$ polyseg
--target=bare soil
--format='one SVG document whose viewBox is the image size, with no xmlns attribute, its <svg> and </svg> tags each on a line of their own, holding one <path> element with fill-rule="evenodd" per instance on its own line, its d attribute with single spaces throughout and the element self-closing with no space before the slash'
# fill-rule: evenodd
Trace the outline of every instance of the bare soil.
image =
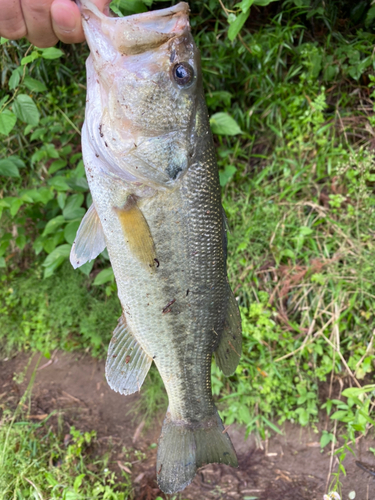
<svg viewBox="0 0 375 500">
<path fill-rule="evenodd" d="M 89 356 L 57 352 L 50 361 L 43 358 L 39 365 L 34 385 L 30 419 L 40 420 L 54 410 L 58 410 L 67 429 L 72 425 L 83 431 L 97 430 L 98 442 L 106 446 L 111 443 L 114 470 L 124 466 L 124 448 L 143 451 L 147 459 L 135 463 L 131 471 L 134 488 L 134 499 L 139 500 L 153 500 L 158 496 L 169 498 L 160 491 L 156 482 L 156 448 L 151 446 L 158 441 L 163 415 L 155 415 L 155 421 L 151 428 L 142 428 L 142 416 L 130 412 L 140 395 L 122 396 L 109 389 L 104 376 L 104 361 L 99 361 Z M 193 500 L 241 500 L 253 498 L 260 500 L 322 500 L 326 489 L 331 460 L 329 451 L 320 452 L 319 435 L 311 429 L 301 428 L 296 425 L 288 424 L 283 427 L 283 435 L 274 435 L 266 442 L 258 442 L 253 435 L 246 439 L 244 429 L 234 426 L 228 430 L 239 457 L 239 469 L 234 469 L 226 466 L 214 465 L 207 466 L 199 471 L 192 484 L 181 493 L 179 498 Z M 345 461 L 347 476 L 343 478 L 342 499 L 348 499 L 351 491 L 356 491 L 356 500 L 375 500 L 375 477 L 356 467 L 355 459 L 375 467 L 374 455 L 366 450 L 375 444 L 370 438 L 358 440 L 356 449 L 357 457 L 348 455 Z M 5 398 L 8 404 L 15 406 L 24 392 L 38 357 L 32 357 L 24 382 L 17 384 L 15 374 L 23 373 L 29 361 L 26 355 L 19 355 L 14 358 L 0 361 L 0 398 Z M 333 458 L 333 470 L 337 470 L 337 461 Z"/>
</svg>

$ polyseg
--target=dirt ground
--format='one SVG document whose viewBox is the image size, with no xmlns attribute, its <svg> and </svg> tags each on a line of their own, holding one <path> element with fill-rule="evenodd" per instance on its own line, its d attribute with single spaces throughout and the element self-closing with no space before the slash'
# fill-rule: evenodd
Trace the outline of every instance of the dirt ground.
<svg viewBox="0 0 375 500">
<path fill-rule="evenodd" d="M 158 496 L 169 499 L 157 488 L 155 467 L 156 449 L 149 446 L 158 441 L 163 415 L 156 415 L 154 425 L 146 431 L 142 428 L 142 416 L 129 413 L 139 397 L 135 395 L 124 397 L 111 390 L 106 383 L 104 375 L 104 362 L 86 356 L 57 352 L 51 360 L 41 359 L 33 388 L 31 418 L 39 420 L 55 409 L 62 413 L 66 425 L 72 425 L 81 430 L 97 430 L 99 443 L 115 443 L 115 467 L 121 467 L 124 459 L 123 447 L 136 449 L 145 453 L 146 459 L 134 465 L 131 471 L 136 500 L 153 500 Z M 192 484 L 181 493 L 179 498 L 193 500 L 246 500 L 250 499 L 267 500 L 323 500 L 330 464 L 329 452 L 320 453 L 319 436 L 311 430 L 288 424 L 283 427 L 283 435 L 273 435 L 267 442 L 258 443 L 252 435 L 246 441 L 244 429 L 231 427 L 228 431 L 238 454 L 240 468 L 234 469 L 227 466 L 211 465 L 200 470 Z M 356 450 L 357 456 L 348 455 L 345 462 L 347 477 L 343 479 L 343 499 L 349 499 L 349 492 L 356 491 L 356 500 L 375 500 L 375 477 L 356 467 L 355 459 L 375 467 L 374 455 L 366 450 L 375 444 L 369 440 L 359 440 Z M 32 359 L 24 381 L 18 385 L 14 380 L 14 375 L 22 373 L 27 365 L 29 359 L 22 354 L 12 359 L 0 361 L 0 397 L 6 396 L 9 401 L 17 402 L 25 389 L 38 357 Z"/>
</svg>

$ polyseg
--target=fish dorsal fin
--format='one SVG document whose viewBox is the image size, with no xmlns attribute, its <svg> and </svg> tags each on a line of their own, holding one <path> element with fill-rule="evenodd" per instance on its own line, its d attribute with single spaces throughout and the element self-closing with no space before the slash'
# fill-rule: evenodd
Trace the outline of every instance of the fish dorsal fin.
<svg viewBox="0 0 375 500">
<path fill-rule="evenodd" d="M 101 223 L 96 211 L 94 204 L 92 204 L 83 218 L 77 232 L 76 237 L 71 250 L 70 257 L 70 261 L 74 269 L 78 268 L 87 262 L 94 259 L 105 249 L 106 245 L 104 234 Z"/>
<path fill-rule="evenodd" d="M 125 239 L 133 255 L 146 266 L 151 269 L 155 268 L 156 256 L 154 242 L 147 222 L 142 212 L 137 204 L 137 197 L 130 195 L 127 200 L 126 204 L 121 208 L 114 208 L 119 218 Z"/>
<path fill-rule="evenodd" d="M 241 318 L 237 303 L 232 291 L 228 285 L 229 293 L 229 298 L 227 312 L 219 344 L 215 352 L 215 361 L 219 367 L 226 376 L 232 375 L 236 369 L 240 359 L 242 348 L 242 337 Z"/>
<path fill-rule="evenodd" d="M 128 395 L 139 391 L 149 370 L 152 363 L 152 358 L 146 354 L 132 334 L 126 324 L 124 317 L 121 316 L 118 324 L 113 333 L 113 336 L 109 346 L 105 370 L 108 384 L 112 389 L 121 394 Z"/>
</svg>

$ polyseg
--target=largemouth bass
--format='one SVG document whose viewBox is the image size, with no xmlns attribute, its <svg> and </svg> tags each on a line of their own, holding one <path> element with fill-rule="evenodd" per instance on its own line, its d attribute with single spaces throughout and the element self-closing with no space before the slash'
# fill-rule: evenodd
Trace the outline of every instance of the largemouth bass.
<svg viewBox="0 0 375 500">
<path fill-rule="evenodd" d="M 237 303 L 229 286 L 226 273 L 226 239 L 225 218 L 220 199 L 220 188 L 214 147 L 203 92 L 199 54 L 190 32 L 187 3 L 180 3 L 173 7 L 122 18 L 110 17 L 102 13 L 88 0 L 81 0 L 80 5 L 85 33 L 90 49 L 87 65 L 87 97 L 85 121 L 82 132 L 82 151 L 93 203 L 81 223 L 71 253 L 71 264 L 76 268 L 93 259 L 107 247 L 117 284 L 123 312 L 110 344 L 106 366 L 106 377 L 112 389 L 126 395 L 139 391 L 151 365 L 154 361 L 166 387 L 169 405 L 160 436 L 157 457 L 157 481 L 164 493 L 180 492 L 191 482 L 198 468 L 209 463 L 220 463 L 237 466 L 236 453 L 214 405 L 211 390 L 211 361 L 213 352 L 218 365 L 226 376 L 235 372 L 241 352 L 241 324 Z"/>
</svg>

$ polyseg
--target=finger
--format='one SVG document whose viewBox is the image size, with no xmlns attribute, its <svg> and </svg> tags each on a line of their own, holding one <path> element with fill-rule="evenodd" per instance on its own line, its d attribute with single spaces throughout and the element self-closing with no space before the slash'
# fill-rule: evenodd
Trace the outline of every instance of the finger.
<svg viewBox="0 0 375 500">
<path fill-rule="evenodd" d="M 51 13 L 53 28 L 58 38 L 65 43 L 78 43 L 84 41 L 85 38 L 82 26 L 81 15 L 78 7 L 72 0 L 54 0 L 51 7 Z M 106 0 L 96 0 L 94 2 L 98 8 L 108 14 L 109 10 L 108 8 L 110 1 Z"/>
<path fill-rule="evenodd" d="M 38 47 L 44 48 L 45 47 L 49 47 L 55 45 L 58 39 L 53 30 L 51 17 L 50 14 L 50 9 L 52 0 L 22 0 L 22 8 L 23 14 L 27 28 L 27 37 L 30 42 Z"/>
<path fill-rule="evenodd" d="M 20 0 L 0 0 L 0 36 L 9 39 L 13 40 L 21 38 L 26 36 L 27 32 L 26 25 L 24 20 L 22 11 L 20 3 Z"/>
<path fill-rule="evenodd" d="M 54 0 L 51 7 L 52 24 L 55 33 L 58 38 L 65 43 L 77 43 L 81 42 L 85 39 L 82 27 L 81 16 L 78 6 L 70 0 Z"/>
</svg>

